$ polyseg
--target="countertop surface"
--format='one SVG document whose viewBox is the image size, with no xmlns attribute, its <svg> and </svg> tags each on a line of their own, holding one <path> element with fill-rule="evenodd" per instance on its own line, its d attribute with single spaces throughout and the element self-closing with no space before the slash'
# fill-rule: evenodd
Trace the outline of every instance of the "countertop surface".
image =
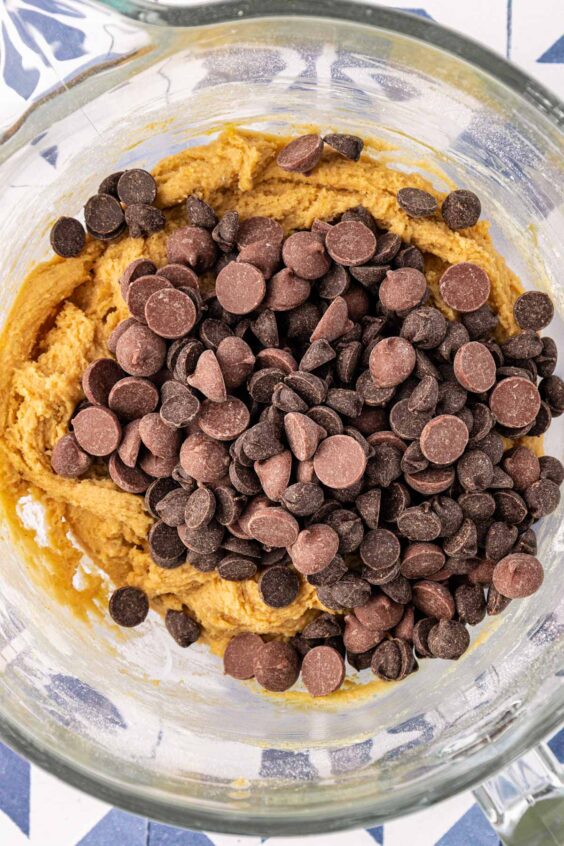
<svg viewBox="0 0 564 846">
<path fill-rule="evenodd" d="M 297 846 L 305 838 L 248 838 L 186 831 L 135 817 L 83 794 L 22 759 L 0 743 L 0 846 L 258 846 L 262 841 L 277 846 Z M 564 2 L 558 0 L 385 0 L 379 3 L 418 14 L 464 33 L 510 59 L 564 99 Z M 33 71 L 34 45 L 36 58 L 50 48 L 54 80 L 66 78 L 67 69 L 75 74 L 93 50 L 98 55 L 111 49 L 109 29 L 102 10 L 87 9 L 93 17 L 92 42 L 79 50 L 72 24 L 73 9 L 81 4 L 78 0 L 46 0 L 0 0 L 3 39 L 0 50 L 3 77 L 11 92 L 0 104 L 0 124 L 8 125 L 49 89 L 49 78 Z M 429 809 L 373 829 L 307 838 L 307 846 L 412 846 L 499 846 L 499 840 L 468 791 Z M 564 764 L 564 729 L 549 742 L 560 761 Z"/>
</svg>

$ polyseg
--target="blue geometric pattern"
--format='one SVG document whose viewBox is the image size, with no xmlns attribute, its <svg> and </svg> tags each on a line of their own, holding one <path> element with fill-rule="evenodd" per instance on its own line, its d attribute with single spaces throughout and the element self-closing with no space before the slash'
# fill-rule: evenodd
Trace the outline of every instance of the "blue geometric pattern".
<svg viewBox="0 0 564 846">
<path fill-rule="evenodd" d="M 30 765 L 10 749 L 0 743 L 0 810 L 13 821 L 24 834 L 29 835 L 30 825 Z"/>
<path fill-rule="evenodd" d="M 0 0 L 0 84 L 2 91 L 0 129 L 12 125 L 35 100 L 46 95 L 63 80 L 69 83 L 97 62 L 138 49 L 144 43 L 137 29 L 124 19 L 119 20 L 120 44 L 116 45 L 114 12 L 81 0 Z M 140 818 L 85 796 L 77 804 L 75 791 L 38 771 L 0 742 L 0 846 L 229 846 L 256 846 L 260 838 L 228 837 L 185 830 Z M 331 846 L 496 846 L 502 845 L 469 792 L 392 824 L 330 836 Z M 405 5 L 405 0 L 377 0 L 384 5 L 400 7 L 403 11 L 453 27 L 476 37 L 476 6 L 488 11 L 486 42 L 500 53 L 518 59 L 528 52 L 529 26 L 515 26 L 517 13 L 522 13 L 528 0 L 488 0 L 422 0 L 422 6 Z M 106 697 L 69 675 L 52 677 L 48 690 L 55 705 L 64 699 L 77 722 L 94 725 L 98 719 L 113 726 L 117 738 L 127 726 L 123 716 Z M 554 80 L 555 66 L 564 64 L 564 35 L 556 14 L 546 12 L 563 6 L 546 0 L 529 0 L 536 10 L 535 44 L 524 69 L 544 79 Z M 279 750 L 264 750 L 260 770 L 262 776 L 298 780 L 297 790 L 308 790 L 308 782 L 316 778 L 318 769 L 306 754 Z M 333 78 L 354 83 L 354 73 L 368 72 L 391 100 L 407 100 L 414 95 L 407 87 L 398 88 L 395 81 L 356 55 L 340 56 L 332 65 Z M 383 757 L 392 759 L 430 739 L 433 726 L 421 716 L 393 729 L 395 747 Z M 375 752 L 371 740 L 333 751 L 330 756 L 331 771 L 335 776 L 369 763 Z M 68 807 L 64 843 L 45 838 L 35 814 L 64 806 Z M 561 629 L 549 616 L 529 634 L 529 638 L 563 638 Z M 46 132 L 33 139 L 43 160 L 52 167 L 57 166 L 58 148 L 42 145 Z M 308 86 L 316 72 L 316 61 L 309 58 L 294 87 Z M 488 141 L 470 126 L 458 145 L 482 143 L 487 156 Z M 564 765 L 564 730 L 548 741 L 553 753 Z M 494 45 L 489 12 L 501 12 L 503 26 Z M 237 61 L 226 51 L 221 74 L 236 74 Z M 534 153 L 523 151 L 523 173 L 535 167 Z M 351 96 L 372 104 L 360 86 L 352 85 Z M 273 77 L 284 68 L 275 63 L 269 69 Z M 276 838 L 266 838 L 261 841 L 274 846 Z M 560 77 L 561 95 L 564 91 L 564 77 Z M 72 809 L 76 803 L 80 810 L 73 816 Z M 324 844 L 322 835 L 314 843 Z"/>
<path fill-rule="evenodd" d="M 537 61 L 541 63 L 564 63 L 564 36 L 562 36 L 542 55 L 541 55 Z"/>
<path fill-rule="evenodd" d="M 476 804 L 437 842 L 436 846 L 462 846 L 466 844 L 473 846 L 499 846 L 499 840 L 497 836 L 490 826 L 485 817 Z"/>
</svg>

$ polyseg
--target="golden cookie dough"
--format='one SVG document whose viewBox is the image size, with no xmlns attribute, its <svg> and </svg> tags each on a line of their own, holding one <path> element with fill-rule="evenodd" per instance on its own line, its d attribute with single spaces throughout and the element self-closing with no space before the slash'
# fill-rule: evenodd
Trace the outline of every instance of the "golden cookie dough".
<svg viewBox="0 0 564 846">
<path fill-rule="evenodd" d="M 320 607 L 313 588 L 304 583 L 295 603 L 277 611 L 262 604 L 255 580 L 241 583 L 223 581 L 215 574 L 203 574 L 188 565 L 168 571 L 155 566 L 148 555 L 146 538 L 151 522 L 142 498 L 122 492 L 108 478 L 101 464 L 80 481 L 56 477 L 49 462 L 54 442 L 67 431 L 69 418 L 81 396 L 81 374 L 92 359 L 107 355 L 106 340 L 117 323 L 128 315 L 118 284 L 119 275 L 132 260 L 147 255 L 159 266 L 166 264 L 165 245 L 167 234 L 186 221 L 181 203 L 191 193 L 199 194 L 221 214 L 235 207 L 242 216 L 263 215 L 275 217 L 287 232 L 310 227 L 315 218 L 331 219 L 358 203 L 366 206 L 383 226 L 424 251 L 427 277 L 436 302 L 449 314 L 437 297 L 439 276 L 450 263 L 473 261 L 486 270 L 492 282 L 491 305 L 499 313 L 502 335 L 514 331 L 512 304 L 522 288 L 493 246 L 486 220 L 463 232 L 451 232 L 440 219 L 412 220 L 397 206 L 396 193 L 402 186 L 419 186 L 442 198 L 421 175 L 404 173 L 385 166 L 374 149 L 355 164 L 329 151 L 310 175 L 287 173 L 277 167 L 274 157 L 285 140 L 229 129 L 209 145 L 188 149 L 159 163 L 154 172 L 158 185 L 158 204 L 167 210 L 167 229 L 145 240 L 125 238 L 113 244 L 90 241 L 80 258 L 69 259 L 54 258 L 33 270 L 24 282 L 1 340 L 0 369 L 0 470 L 3 480 L 2 506 L 16 541 L 27 556 L 34 575 L 61 600 L 83 615 L 104 612 L 110 585 L 132 584 L 145 589 L 155 609 L 188 607 L 202 625 L 204 640 L 221 654 L 229 638 L 242 630 L 289 636 L 303 628 Z M 50 549 L 37 545 L 32 532 L 24 529 L 16 511 L 17 501 L 28 495 L 44 504 Z M 97 567 L 83 566 L 77 542 Z"/>
</svg>

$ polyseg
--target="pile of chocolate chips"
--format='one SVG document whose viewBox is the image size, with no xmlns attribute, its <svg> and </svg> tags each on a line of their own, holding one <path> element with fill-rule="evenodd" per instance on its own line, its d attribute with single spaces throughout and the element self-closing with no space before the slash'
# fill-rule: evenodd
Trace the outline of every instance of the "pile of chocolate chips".
<svg viewBox="0 0 564 846">
<path fill-rule="evenodd" d="M 382 680 L 399 680 L 416 669 L 416 657 L 459 658 L 469 645 L 468 627 L 539 589 L 543 579 L 532 523 L 557 508 L 564 471 L 560 461 L 519 446 L 506 450 L 503 439 L 542 434 L 564 409 L 564 381 L 555 375 L 556 349 L 553 339 L 536 335 L 554 316 L 550 299 L 541 292 L 525 292 L 515 303 L 514 314 L 521 331 L 500 345 L 492 337 L 498 321 L 487 303 L 491 282 L 483 269 L 466 261 L 449 267 L 440 280 L 440 295 L 460 318 L 449 322 L 429 301 L 421 251 L 382 229 L 364 207 L 356 207 L 330 222 L 316 220 L 311 229 L 285 236 L 277 221 L 263 216 L 242 220 L 234 209 L 222 217 L 193 195 L 187 201 L 188 225 L 173 232 L 167 242 L 168 264 L 159 269 L 147 258 L 130 263 L 120 281 L 131 314 L 108 339 L 110 357 L 92 362 L 82 377 L 85 397 L 51 456 L 55 473 L 80 477 L 96 458 L 107 460 L 110 477 L 122 490 L 143 495 L 155 522 L 147 539 L 153 562 L 164 569 L 189 565 L 231 581 L 256 580 L 264 605 L 278 609 L 293 604 L 304 580 L 314 587 L 326 610 L 286 643 L 246 632 L 233 638 L 225 654 L 225 672 L 241 680 L 253 677 L 267 690 L 286 691 L 299 677 L 314 697 L 337 691 L 345 676 L 345 657 L 355 670 L 369 668 Z M 148 597 L 136 587 L 121 587 L 110 598 L 110 614 L 120 625 L 137 626 L 148 614 Z M 166 612 L 166 628 L 185 647 L 199 638 L 199 626 L 187 610 Z M 401 189 L 397 202 L 411 217 L 436 214 L 436 200 L 419 189 Z M 456 191 L 442 203 L 458 221 L 480 210 L 472 192 Z M 199 289 L 202 273 L 216 278 L 212 294 Z"/>
<path fill-rule="evenodd" d="M 116 239 L 127 232 L 132 237 L 144 237 L 164 228 L 165 217 L 162 211 L 153 205 L 157 194 L 156 182 L 150 173 L 141 169 L 132 169 L 113 173 L 104 179 L 98 189 L 98 193 L 89 198 L 84 208 L 84 215 L 86 230 L 94 239 L 107 241 Z M 70 217 L 60 217 L 52 227 L 50 235 L 51 247 L 59 256 L 67 258 L 79 256 L 85 245 L 85 228 L 78 219 Z"/>
</svg>

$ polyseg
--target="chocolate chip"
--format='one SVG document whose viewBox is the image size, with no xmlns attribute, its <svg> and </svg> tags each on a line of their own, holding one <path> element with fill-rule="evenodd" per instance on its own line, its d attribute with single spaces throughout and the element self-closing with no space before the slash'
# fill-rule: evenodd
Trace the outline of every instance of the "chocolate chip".
<svg viewBox="0 0 564 846">
<path fill-rule="evenodd" d="M 327 405 L 336 411 L 340 414 L 350 418 L 355 418 L 360 414 L 363 404 L 363 400 L 360 394 L 354 390 L 341 388 L 331 388 L 328 392 L 326 400 Z"/>
<path fill-rule="evenodd" d="M 347 565 L 344 560 L 340 555 L 336 555 L 330 563 L 326 567 L 319 571 L 311 574 L 307 576 L 307 582 L 316 587 L 332 585 L 339 581 L 348 571 Z"/>
<path fill-rule="evenodd" d="M 452 558 L 471 558 L 476 556 L 477 552 L 477 531 L 476 526 L 471 519 L 465 518 L 457 532 L 444 541 L 443 547 L 446 555 Z"/>
<path fill-rule="evenodd" d="M 147 595 L 143 590 L 133 587 L 121 587 L 113 592 L 110 598 L 109 605 L 109 612 L 114 621 L 119 625 L 125 627 L 134 627 L 141 624 L 145 619 L 149 610 L 149 603 Z"/>
<path fill-rule="evenodd" d="M 188 388 L 177 382 L 173 382 L 174 389 L 162 394 L 162 402 L 160 413 L 161 419 L 169 426 L 176 428 L 182 428 L 188 426 L 196 417 L 200 410 L 200 403 L 194 394 Z"/>
<path fill-rule="evenodd" d="M 262 461 L 284 451 L 284 446 L 277 436 L 277 433 L 271 423 L 265 421 L 261 421 L 246 431 L 242 441 L 243 450 L 246 456 L 253 461 Z"/>
<path fill-rule="evenodd" d="M 529 510 L 534 519 L 538 519 L 554 511 L 558 507 L 560 500 L 560 492 L 558 484 L 547 478 L 542 478 L 531 484 L 524 492 L 524 497 Z"/>
<path fill-rule="evenodd" d="M 332 600 L 343 608 L 356 608 L 365 605 L 369 599 L 371 594 L 371 589 L 369 584 L 363 579 L 352 574 L 348 574 L 330 587 Z"/>
<path fill-rule="evenodd" d="M 425 470 L 414 474 L 406 474 L 405 479 L 408 485 L 413 489 L 426 496 L 430 496 L 440 493 L 449 489 L 454 481 L 455 475 L 455 471 L 451 468 L 429 468 Z"/>
<path fill-rule="evenodd" d="M 202 403 L 198 419 L 198 425 L 203 432 L 216 440 L 225 441 L 232 440 L 239 436 L 248 426 L 250 419 L 249 411 L 243 402 L 235 397 L 229 397 L 223 402 L 219 403 L 206 400 Z"/>
<path fill-rule="evenodd" d="M 94 456 L 109 456 L 119 445 L 122 433 L 120 424 L 115 414 L 109 409 L 102 407 L 91 406 L 79 412 L 73 419 L 73 426 L 74 434 L 79 445 L 87 454 Z"/>
<path fill-rule="evenodd" d="M 339 547 L 339 537 L 336 531 L 326 524 L 313 524 L 299 533 L 295 541 L 289 550 L 292 561 L 296 569 L 305 575 L 310 575 L 320 572 L 330 564 L 336 555 Z"/>
<path fill-rule="evenodd" d="M 155 455 L 162 458 L 171 458 L 176 456 L 180 447 L 181 440 L 180 435 L 177 430 L 167 425 L 157 413 L 151 413 L 146 415 L 141 419 L 139 431 L 141 439 L 146 447 Z"/>
<path fill-rule="evenodd" d="M 296 516 L 308 516 L 314 513 L 323 504 L 324 498 L 323 490 L 318 484 L 312 483 L 297 482 L 289 487 L 287 487 L 282 496 L 282 503 L 290 512 Z"/>
<path fill-rule="evenodd" d="M 153 203 L 156 197 L 157 189 L 156 183 L 151 174 L 144 170 L 140 169 L 133 169 L 124 171 L 117 182 L 117 193 L 120 200 L 126 205 L 130 205 L 136 203 Z"/>
<path fill-rule="evenodd" d="M 188 225 L 175 230 L 169 237 L 167 241 L 167 261 L 172 264 L 184 264 L 194 269 L 197 274 L 202 273 L 212 268 L 216 258 L 216 250 L 214 242 L 209 232 L 205 229 Z"/>
<path fill-rule="evenodd" d="M 217 569 L 218 575 L 224 580 L 237 582 L 249 580 L 253 578 L 257 571 L 257 565 L 253 560 L 236 555 L 229 555 L 222 560 Z"/>
<path fill-rule="evenodd" d="M 373 489 L 357 497 L 355 504 L 357 510 L 369 529 L 376 529 L 378 525 L 380 512 L 381 500 L 381 491 L 377 489 Z"/>
<path fill-rule="evenodd" d="M 250 347 L 244 340 L 234 337 L 228 337 L 220 341 L 217 348 L 216 355 L 223 375 L 225 384 L 228 390 L 235 389 L 241 385 L 252 371 L 255 361 L 255 357 Z"/>
<path fill-rule="evenodd" d="M 338 296 L 344 295 L 349 288 L 350 282 L 350 278 L 347 269 L 340 265 L 334 265 L 320 280 L 317 289 L 317 293 L 321 298 L 331 300 Z"/>
<path fill-rule="evenodd" d="M 564 413 L 564 380 L 554 374 L 542 380 L 539 386 L 540 393 L 543 400 L 547 403 L 554 417 Z"/>
<path fill-rule="evenodd" d="M 496 492 L 494 496 L 496 504 L 496 517 L 501 520 L 509 524 L 521 524 L 527 516 L 527 505 L 521 496 L 513 490 L 504 490 Z"/>
<path fill-rule="evenodd" d="M 217 224 L 217 217 L 212 207 L 196 195 L 192 194 L 186 200 L 186 208 L 188 219 L 190 225 L 212 230 Z"/>
<path fill-rule="evenodd" d="M 330 262 L 322 242 L 311 232 L 301 231 L 293 234 L 287 238 L 283 245 L 282 254 L 283 259 L 288 268 L 296 274 L 301 279 L 296 279 L 291 286 L 291 300 L 286 293 L 284 300 L 288 303 L 287 307 L 294 307 L 289 304 L 295 299 L 294 305 L 298 305 L 299 301 L 304 302 L 307 297 L 297 296 L 298 291 L 305 293 L 305 286 L 302 281 L 319 279 L 327 273 L 330 267 Z M 282 292 L 278 289 L 278 300 L 282 298 Z M 275 299 L 271 288 L 270 298 Z M 286 281 L 292 278 L 285 276 Z"/>
<path fill-rule="evenodd" d="M 446 586 L 437 582 L 424 580 L 416 583 L 413 587 L 413 601 L 416 608 L 427 616 L 440 620 L 447 620 L 453 618 L 455 611 L 454 599 Z"/>
<path fill-rule="evenodd" d="M 536 333 L 532 330 L 524 330 L 519 333 L 511 337 L 501 345 L 502 352 L 507 359 L 515 359 L 519 361 L 529 359 L 541 354 L 542 350 L 542 341 Z"/>
<path fill-rule="evenodd" d="M 299 525 L 293 516 L 281 508 L 272 508 L 260 509 L 249 519 L 249 532 L 252 537 L 267 546 L 274 547 L 288 547 L 296 542 L 299 532 Z"/>
<path fill-rule="evenodd" d="M 165 625 L 168 631 L 180 647 L 186 648 L 198 640 L 200 633 L 200 627 L 196 621 L 184 610 L 178 610 L 168 609 L 165 616 Z"/>
<path fill-rule="evenodd" d="M 490 293 L 491 284 L 488 276 L 482 268 L 470 262 L 462 262 L 450 266 L 442 275 L 439 285 L 441 295 L 445 303 L 450 307 L 462 313 L 475 311 L 486 303 Z"/>
<path fill-rule="evenodd" d="M 467 392 L 459 385 L 454 382 L 446 381 L 439 384 L 439 397 L 437 407 L 437 413 L 444 414 L 455 415 L 463 409 L 467 400 Z"/>
<path fill-rule="evenodd" d="M 483 492 L 468 492 L 461 495 L 458 500 L 465 517 L 476 522 L 481 522 L 490 519 L 494 514 L 496 507 L 496 502 L 494 498 L 491 494 Z"/>
<path fill-rule="evenodd" d="M 415 388 L 409 397 L 408 402 L 408 410 L 412 412 L 429 412 L 434 410 L 438 401 L 439 395 L 439 388 L 437 380 L 430 376 L 425 376 Z"/>
<path fill-rule="evenodd" d="M 104 239 L 110 239 L 120 234 L 123 229 L 125 221 L 124 213 L 117 199 L 107 194 L 98 194 L 90 198 L 87 202 L 84 209 L 84 216 L 87 230 L 94 237 Z"/>
<path fill-rule="evenodd" d="M 409 217 L 416 218 L 424 218 L 433 216 L 438 207 L 437 200 L 428 192 L 420 189 L 409 187 L 400 189 L 397 193 L 397 198 L 399 206 L 404 210 Z"/>
<path fill-rule="evenodd" d="M 468 632 L 463 623 L 453 620 L 448 620 L 442 619 L 430 631 L 427 638 L 428 646 L 433 656 L 450 660 L 456 660 L 465 652 L 470 643 L 470 637 Z"/>
<path fill-rule="evenodd" d="M 205 487 L 200 487 L 191 494 L 185 503 L 184 520 L 188 529 L 193 530 L 199 529 L 209 524 L 215 514 L 216 508 L 216 500 L 213 491 Z"/>
<path fill-rule="evenodd" d="M 338 551 L 341 555 L 345 555 L 355 551 L 359 547 L 364 535 L 364 529 L 361 521 L 355 512 L 347 509 L 338 508 L 333 510 L 328 514 L 324 518 L 326 524 L 332 528 L 337 534 L 339 540 Z"/>
<path fill-rule="evenodd" d="M 409 410 L 408 399 L 403 399 L 393 405 L 390 411 L 389 416 L 390 425 L 397 436 L 405 440 L 414 440 L 420 437 L 425 427 L 428 423 L 432 416 L 431 412 L 413 412 Z"/>
<path fill-rule="evenodd" d="M 502 596 L 492 584 L 488 589 L 487 598 L 487 615 L 497 615 L 503 612 L 511 602 L 511 599 Z"/>
<path fill-rule="evenodd" d="M 162 211 L 150 205 L 141 203 L 137 203 L 127 206 L 124 213 L 125 221 L 128 227 L 130 237 L 135 238 L 147 237 L 154 233 L 164 229 L 166 222 L 166 218 Z"/>
<path fill-rule="evenodd" d="M 527 329 L 538 331 L 547 326 L 551 321 L 554 315 L 554 307 L 551 300 L 546 294 L 539 291 L 529 291 L 521 295 L 515 302 L 513 308 L 513 312 L 516 320 L 522 329 Z"/>
<path fill-rule="evenodd" d="M 320 443 L 313 458 L 315 472 L 320 481 L 329 487 L 339 489 L 349 487 L 361 479 L 366 467 L 367 459 L 361 446 L 350 436 L 342 435 L 335 435 L 327 438 Z"/>
<path fill-rule="evenodd" d="M 516 428 L 521 427 L 533 422 L 540 408 L 540 396 L 537 387 L 528 380 L 520 377 L 504 379 L 495 386 L 490 396 L 489 403 L 491 411 L 498 422 L 506 426 Z"/>
<path fill-rule="evenodd" d="M 436 619 L 426 617 L 415 623 L 413 630 L 413 641 L 416 653 L 419 657 L 434 657 L 429 648 L 428 641 L 428 637 L 431 630 L 436 624 Z"/>
<path fill-rule="evenodd" d="M 552 420 L 552 414 L 549 407 L 545 402 L 541 401 L 540 408 L 534 423 L 528 430 L 526 434 L 532 437 L 536 437 L 545 433 L 551 424 Z"/>
<path fill-rule="evenodd" d="M 186 526 L 180 526 L 178 529 L 178 535 L 183 545 L 193 552 L 204 554 L 209 554 L 217 551 L 221 545 L 224 536 L 225 528 L 215 521 L 213 518 L 210 522 L 198 529 L 190 529 Z"/>
<path fill-rule="evenodd" d="M 360 556 L 363 563 L 367 566 L 373 569 L 380 569 L 383 567 L 389 567 L 398 561 L 401 549 L 399 541 L 393 533 L 386 529 L 377 528 L 370 531 L 364 536 L 360 548 Z"/>
<path fill-rule="evenodd" d="M 123 171 L 119 171 L 110 174 L 102 180 L 98 188 L 98 194 L 108 194 L 117 197 L 117 187 L 119 180 L 123 173 Z"/>
<path fill-rule="evenodd" d="M 403 576 L 409 579 L 417 579 L 427 577 L 436 573 L 444 566 L 445 560 L 445 555 L 442 549 L 435 544 L 419 542 L 410 544 L 404 552 L 401 565 L 401 572 Z"/>
<path fill-rule="evenodd" d="M 179 530 L 173 527 L 168 526 L 163 521 L 157 521 L 151 528 L 149 534 L 149 545 L 151 553 L 159 560 L 159 565 L 166 568 L 177 566 L 176 561 L 184 552 L 184 545 L 179 535 Z"/>
<path fill-rule="evenodd" d="M 225 446 L 201 433 L 194 433 L 185 440 L 180 450 L 180 463 L 185 472 L 198 481 L 203 483 L 218 481 L 224 477 L 229 467 L 229 455 Z"/>
<path fill-rule="evenodd" d="M 462 421 L 451 415 L 443 414 L 429 421 L 421 431 L 420 442 L 420 447 L 423 454 L 428 460 L 435 464 L 444 465 L 450 464 L 457 460 L 463 453 L 469 440 L 468 430 Z"/>
<path fill-rule="evenodd" d="M 259 592 L 264 603 L 270 607 L 275 608 L 281 608 L 286 607 L 292 604 L 298 595 L 300 583 L 297 574 L 286 566 L 282 565 L 274 565 L 265 570 L 261 575 L 259 582 Z"/>
<path fill-rule="evenodd" d="M 347 159 L 354 161 L 358 161 L 360 157 L 364 144 L 363 140 L 357 136 L 345 134 L 329 134 L 323 137 L 324 143 L 336 150 L 340 155 Z"/>
<path fill-rule="evenodd" d="M 393 262 L 393 268 L 411 267 L 416 269 L 421 272 L 424 272 L 424 260 L 422 252 L 416 247 L 411 245 L 399 251 Z"/>
<path fill-rule="evenodd" d="M 558 459 L 552 456 L 541 456 L 539 460 L 541 477 L 551 480 L 553 482 L 558 486 L 560 486 L 564 480 L 564 467 Z"/>
<path fill-rule="evenodd" d="M 478 449 L 471 450 L 461 457 L 457 465 L 457 475 L 460 483 L 466 491 L 480 491 L 484 490 L 490 486 L 493 476 L 493 464 L 489 456 L 484 452 Z"/>
<path fill-rule="evenodd" d="M 304 657 L 301 669 L 302 680 L 309 693 L 315 697 L 328 695 L 339 689 L 344 681 L 345 673 L 345 665 L 342 657 L 337 650 L 327 645 L 314 646 Z"/>
<path fill-rule="evenodd" d="M 441 208 L 441 213 L 444 221 L 451 230 L 458 230 L 467 228 L 473 226 L 478 222 L 481 212 L 481 204 L 479 199 L 476 194 L 471 191 L 463 189 L 459 189 L 449 193 L 443 202 Z"/>
<path fill-rule="evenodd" d="M 56 474 L 67 478 L 78 478 L 88 471 L 92 464 L 92 459 L 80 446 L 74 434 L 69 434 L 61 437 L 54 445 L 51 457 L 51 467 Z"/>
<path fill-rule="evenodd" d="M 302 636 L 307 639 L 319 639 L 323 640 L 332 637 L 339 637 L 342 632 L 341 624 L 339 618 L 333 615 L 322 613 L 304 628 L 302 632 Z"/>
<path fill-rule="evenodd" d="M 476 341 L 472 341 L 461 346 L 456 352 L 454 360 L 454 373 L 459 383 L 468 391 L 476 393 L 482 393 L 488 391 L 496 382 L 496 364 L 492 355 L 486 346 Z"/>
<path fill-rule="evenodd" d="M 169 339 L 179 338 L 188 334 L 196 322 L 197 313 L 193 302 L 188 295 L 175 288 L 164 289 L 153 292 L 146 301 L 144 309 L 145 319 L 150 329 L 161 337 Z M 139 283 L 137 282 L 131 286 L 130 290 Z M 160 277 L 156 276 L 152 278 L 158 279 Z"/>
<path fill-rule="evenodd" d="M 244 465 L 235 459 L 229 466 L 229 478 L 233 486 L 238 491 L 246 496 L 252 496 L 259 493 L 261 489 L 261 484 L 255 471 L 250 467 Z"/>
<path fill-rule="evenodd" d="M 331 346 L 328 341 L 323 338 L 312 343 L 306 351 L 300 361 L 299 368 L 302 371 L 310 372 L 335 359 L 336 355 L 335 351 Z"/>
<path fill-rule="evenodd" d="M 346 333 L 352 324 L 348 316 L 348 307 L 346 301 L 341 297 L 336 297 L 330 304 L 314 328 L 310 336 L 310 341 L 314 342 L 320 339 L 325 339 L 330 342 L 335 341 Z"/>
<path fill-rule="evenodd" d="M 319 377 L 311 373 L 305 373 L 300 371 L 292 373 L 286 376 L 284 380 L 285 384 L 293 390 L 307 403 L 311 406 L 315 406 L 323 403 L 327 395 L 327 384 Z"/>
<path fill-rule="evenodd" d="M 506 556 L 515 544 L 518 536 L 518 529 L 514 526 L 510 526 L 503 522 L 494 522 L 488 529 L 486 536 L 484 547 L 486 558 L 496 562 Z"/>
<path fill-rule="evenodd" d="M 118 450 L 118 454 L 120 458 L 126 466 L 132 468 L 136 465 L 142 445 L 139 429 L 140 420 L 134 420 L 127 424 L 123 430 L 123 436 Z"/>
<path fill-rule="evenodd" d="M 255 401 L 263 404 L 270 403 L 272 399 L 272 395 L 276 385 L 284 382 L 286 375 L 282 370 L 268 367 L 256 372 L 251 376 L 248 385 L 248 389 L 251 396 Z"/>
<path fill-rule="evenodd" d="M 85 245 L 85 231 L 80 221 L 70 217 L 60 217 L 53 226 L 50 233 L 50 240 L 51 246 L 55 253 L 64 258 L 69 258 L 78 256 L 82 251 Z"/>
<path fill-rule="evenodd" d="M 492 575 L 493 585 L 502 596 L 512 599 L 530 596 L 538 590 L 542 584 L 544 576 L 542 565 L 534 556 L 521 553 L 511 553 L 497 563 Z"/>
<path fill-rule="evenodd" d="M 392 628 L 398 624 L 403 614 L 403 606 L 395 602 L 387 596 L 379 592 L 377 595 L 371 597 L 366 603 L 359 607 L 355 608 L 355 615 L 362 625 L 366 626 L 370 631 L 383 632 Z"/>
<path fill-rule="evenodd" d="M 263 644 L 263 640 L 259 635 L 249 632 L 244 632 L 237 635 L 230 640 L 223 657 L 224 666 L 224 670 L 226 674 L 240 680 L 250 679 L 254 677 L 254 663 L 257 655 Z"/>
<path fill-rule="evenodd" d="M 190 494 L 181 488 L 175 487 L 158 500 L 155 505 L 155 510 L 156 514 L 166 525 L 176 527 L 180 526 L 184 522 L 185 516 L 185 510 Z"/>
<path fill-rule="evenodd" d="M 288 689 L 297 681 L 299 674 L 299 665 L 297 653 L 290 644 L 278 641 L 270 641 L 259 648 L 255 656 L 253 666 L 255 678 L 260 685 L 271 692 L 282 692 Z"/>
<path fill-rule="evenodd" d="M 439 537 L 441 530 L 441 522 L 436 514 L 432 511 L 429 503 L 423 503 L 423 504 L 406 509 L 398 516 L 397 521 L 398 531 L 410 540 L 415 541 L 431 541 Z"/>
<path fill-rule="evenodd" d="M 378 676 L 381 680 L 388 681 L 393 681 L 402 679 L 412 672 L 415 666 L 415 660 L 410 646 L 404 640 L 397 638 L 393 638 L 380 644 L 375 650 L 370 665 L 373 673 Z"/>
<path fill-rule="evenodd" d="M 489 306 L 486 304 L 472 312 L 464 313 L 461 316 L 463 324 L 466 329 L 471 340 L 484 340 L 488 344 L 492 343 L 488 337 L 496 328 L 498 324 L 498 319 Z M 498 357 L 500 357 L 498 364 L 503 364 L 503 355 L 500 348 L 496 344 Z"/>
<path fill-rule="evenodd" d="M 454 596 L 455 601 L 456 611 L 461 622 L 471 625 L 477 625 L 483 620 L 486 614 L 486 604 L 482 587 L 479 585 L 464 584 L 456 588 Z"/>
<path fill-rule="evenodd" d="M 414 369 L 416 361 L 415 352 L 412 345 L 402 337 L 389 337 L 378 342 L 372 350 L 369 363 L 370 373 L 377 388 L 388 388 L 397 386 L 407 379 Z"/>
<path fill-rule="evenodd" d="M 336 224 L 327 234 L 325 244 L 330 257 L 340 265 L 353 266 L 365 265 L 372 257 L 376 250 L 376 239 L 371 230 L 359 221 L 347 220 Z"/>
<path fill-rule="evenodd" d="M 544 378 L 553 375 L 557 361 L 557 348 L 553 339 L 549 337 L 544 337 L 541 339 L 543 348 L 541 353 L 535 357 L 535 364 L 540 378 Z"/>
<path fill-rule="evenodd" d="M 373 456 L 369 461 L 367 466 L 366 475 L 369 486 L 387 487 L 396 479 L 400 477 L 401 473 L 401 451 L 391 444 L 386 443 L 376 444 L 372 448 L 373 452 Z"/>
<path fill-rule="evenodd" d="M 117 361 L 124 371 L 132 376 L 153 376 L 161 369 L 165 361 L 167 348 L 164 340 L 156 335 L 146 326 L 137 323 L 127 328 L 117 341 L 116 350 Z"/>
<path fill-rule="evenodd" d="M 216 294 L 219 301 L 226 310 L 234 314 L 247 314 L 254 310 L 264 299 L 266 292 L 266 286 L 264 275 L 254 266 L 245 262 L 232 262 L 222 269 L 216 279 Z"/>
<path fill-rule="evenodd" d="M 195 369 L 192 375 L 187 377 L 186 381 L 192 387 L 203 393 L 206 398 L 215 403 L 222 403 L 226 401 L 227 397 L 225 382 L 218 360 L 215 354 L 212 350 L 205 350 L 198 358 Z"/>
</svg>

